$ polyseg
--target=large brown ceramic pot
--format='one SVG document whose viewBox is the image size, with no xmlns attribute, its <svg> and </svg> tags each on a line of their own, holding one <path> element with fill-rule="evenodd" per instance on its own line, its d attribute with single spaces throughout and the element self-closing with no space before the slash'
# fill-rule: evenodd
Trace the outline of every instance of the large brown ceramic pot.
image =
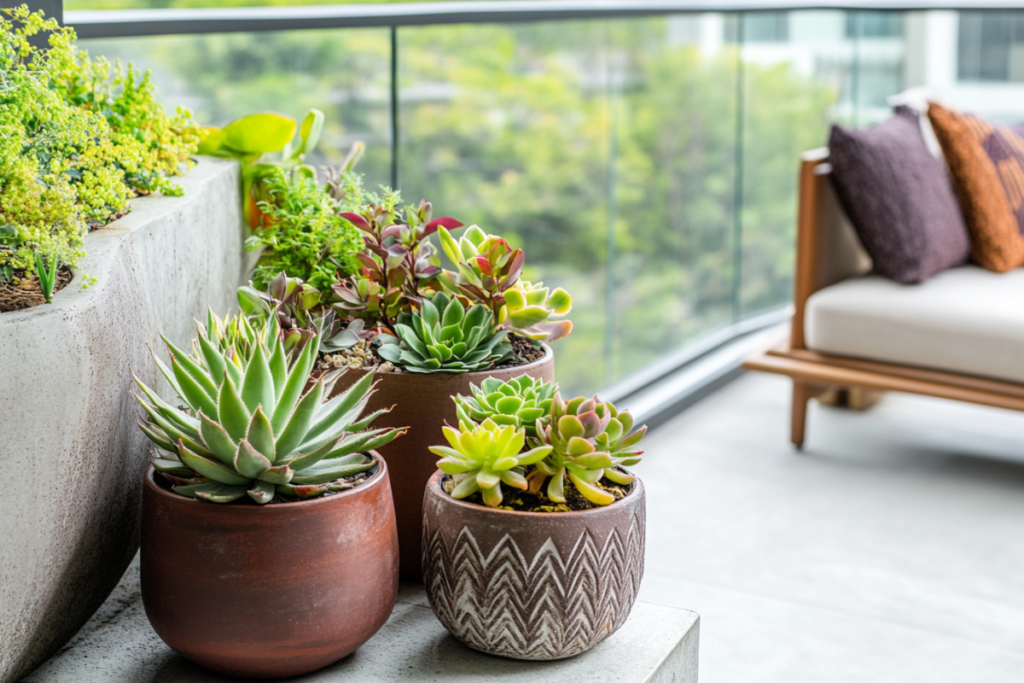
<svg viewBox="0 0 1024 683">
<path fill-rule="evenodd" d="M 243 678 L 272 678 L 294 676 L 314 671 L 350 654 L 377 632 L 390 617 L 398 593 L 398 547 L 391 490 L 386 465 L 382 462 L 367 482 L 347 491 L 306 501 L 260 506 L 253 504 L 216 504 L 183 497 L 163 489 L 154 481 L 152 468 L 146 478 L 143 499 L 141 550 L 141 588 L 145 611 L 156 633 L 179 654 L 216 672 Z"/>
<path fill-rule="evenodd" d="M 380 381 L 368 405 L 367 412 L 394 406 L 391 412 L 374 420 L 374 427 L 410 427 L 407 435 L 379 449 L 392 474 L 400 549 L 400 573 L 403 579 L 420 580 L 421 572 L 422 497 L 426 482 L 436 470 L 437 456 L 429 452 L 428 447 L 445 443 L 442 428 L 446 422 L 451 426 L 457 423 L 456 409 L 451 397 L 455 395 L 470 395 L 470 384 L 478 385 L 489 376 L 505 381 L 524 375 L 554 382 L 554 355 L 549 346 L 544 345 L 545 356 L 535 362 L 515 367 L 459 374 L 443 373 L 378 373 Z M 345 389 L 364 375 L 365 371 L 348 371 L 335 386 L 335 393 Z"/>
<path fill-rule="evenodd" d="M 442 472 L 436 471 L 424 491 L 423 560 L 424 584 L 433 611 L 448 631 L 468 646 L 487 653 L 518 659 L 549 660 L 574 656 L 593 647 L 623 626 L 635 601 L 643 573 L 645 534 L 645 491 L 638 478 L 626 497 L 610 505 L 585 511 L 554 513 L 533 513 L 495 509 L 454 499 L 441 488 Z"/>
</svg>

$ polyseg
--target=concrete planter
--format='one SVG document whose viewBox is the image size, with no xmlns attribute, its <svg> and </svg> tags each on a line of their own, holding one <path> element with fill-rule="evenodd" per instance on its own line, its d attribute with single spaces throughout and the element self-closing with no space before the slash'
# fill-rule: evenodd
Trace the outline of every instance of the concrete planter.
<svg viewBox="0 0 1024 683">
<path fill-rule="evenodd" d="M 623 626 L 634 604 L 643 574 L 645 535 L 645 490 L 638 477 L 626 497 L 612 504 L 583 511 L 543 513 L 494 509 L 452 498 L 442 487 L 442 471 L 434 472 L 423 495 L 423 575 L 426 592 L 435 615 L 450 633 L 468 646 L 489 654 L 524 660 L 556 660 L 586 652 Z"/>
<path fill-rule="evenodd" d="M 132 213 L 86 238 L 87 255 L 79 269 L 99 280 L 82 290 L 79 277 L 54 297 L 54 304 L 0 314 L 0 467 L 4 472 L 0 514 L 0 683 L 16 682 L 60 648 L 104 601 L 138 549 L 142 481 L 148 466 L 149 442 L 135 424 L 139 409 L 128 393 L 132 386 L 130 369 L 170 398 L 169 388 L 159 375 L 147 347 L 158 348 L 159 331 L 183 345 L 194 335 L 193 319 L 203 315 L 208 305 L 223 314 L 235 303 L 235 290 L 242 276 L 242 228 L 237 163 L 204 158 L 181 182 L 185 197 L 147 197 L 132 201 Z"/>
</svg>

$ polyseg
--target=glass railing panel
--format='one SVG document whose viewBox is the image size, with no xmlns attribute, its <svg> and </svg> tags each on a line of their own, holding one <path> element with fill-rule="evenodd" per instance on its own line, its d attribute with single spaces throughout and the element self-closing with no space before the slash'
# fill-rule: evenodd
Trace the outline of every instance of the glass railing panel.
<svg viewBox="0 0 1024 683">
<path fill-rule="evenodd" d="M 368 187 L 390 183 L 390 32 L 386 29 L 349 29 L 154 37 L 79 41 L 91 53 L 152 70 L 157 95 L 166 106 L 185 105 L 193 111 L 196 120 L 205 125 L 223 125 L 235 118 L 256 111 L 278 111 L 300 120 L 311 106 L 323 110 L 328 118 L 319 147 L 309 160 L 311 164 L 340 163 L 355 140 L 364 141 L 367 153 L 357 168 L 366 174 Z"/>
<path fill-rule="evenodd" d="M 604 22 L 587 21 L 515 25 L 485 25 L 408 28 L 399 29 L 400 185 L 405 200 L 431 199 L 436 214 L 446 214 L 508 238 L 512 246 L 525 249 L 529 261 L 523 278 L 570 290 L 574 297 L 572 335 L 556 343 L 558 376 L 567 394 L 599 390 L 608 374 L 605 355 L 609 154 L 608 29 Z"/>
<path fill-rule="evenodd" d="M 614 160 L 612 182 L 615 266 L 609 320 L 607 383 L 618 381 L 731 319 L 732 244 L 738 75 L 736 46 L 726 41 L 727 16 L 720 14 L 696 14 L 662 18 L 614 22 L 612 26 L 612 120 Z"/>
<path fill-rule="evenodd" d="M 833 119 L 857 120 L 858 108 L 855 38 L 848 37 L 848 17 L 843 11 L 789 11 L 786 41 L 746 39 L 746 24 L 752 15 L 742 15 L 743 100 L 742 105 L 742 174 L 740 226 L 741 249 L 736 316 L 744 317 L 791 302 L 797 198 L 797 174 L 801 152 L 826 145 L 829 122 Z"/>
</svg>

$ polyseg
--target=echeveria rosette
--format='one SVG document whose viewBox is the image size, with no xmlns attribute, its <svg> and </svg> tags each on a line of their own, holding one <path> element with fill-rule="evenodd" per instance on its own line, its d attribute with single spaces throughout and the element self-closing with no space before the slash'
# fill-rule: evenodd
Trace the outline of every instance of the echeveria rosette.
<svg viewBox="0 0 1024 683">
<path fill-rule="evenodd" d="M 457 272 L 443 270 L 437 277 L 438 284 L 448 292 L 467 298 L 471 302 L 487 306 L 497 322 L 502 308 L 505 304 L 504 293 L 518 281 L 525 262 L 525 255 L 521 249 L 512 249 L 504 239 L 495 235 L 489 235 L 474 224 L 457 240 L 442 226 L 438 231 L 442 247 L 457 268 Z"/>
<path fill-rule="evenodd" d="M 399 338 L 378 336 L 383 342 L 378 349 L 378 354 L 384 359 L 398 365 L 408 372 L 425 373 L 443 372 L 462 373 L 492 368 L 512 353 L 511 344 L 506 340 L 507 332 L 494 328 L 490 313 L 484 305 L 474 305 L 466 309 L 461 301 L 438 291 L 432 298 L 423 300 L 421 311 L 400 314 L 395 328 Z"/>
<path fill-rule="evenodd" d="M 338 375 L 320 379 L 304 392 L 318 352 L 317 338 L 306 345 L 292 364 L 277 335 L 259 335 L 248 358 L 223 354 L 202 332 L 197 340 L 200 356 L 192 358 L 166 340 L 172 366 L 158 365 L 188 409 L 174 408 L 136 377 L 137 384 L 148 399 L 135 395 L 147 413 L 147 421 L 139 424 L 147 436 L 166 453 L 152 464 L 174 484 L 175 493 L 222 504 L 247 496 L 262 505 L 271 501 L 277 493 L 307 499 L 347 486 L 338 480 L 371 469 L 376 462 L 364 453 L 384 445 L 403 433 L 405 429 L 367 429 L 372 421 L 386 410 L 361 417 L 372 391 L 373 375 L 368 374 L 340 395 L 324 403 Z"/>
<path fill-rule="evenodd" d="M 527 281 L 520 281 L 504 292 L 505 305 L 499 312 L 499 321 L 504 329 L 514 332 L 520 336 L 536 341 L 554 341 L 564 338 L 572 331 L 572 322 L 560 318 L 570 311 L 572 303 L 571 297 L 566 290 L 559 288 L 551 291 L 540 283 L 533 284 Z"/>
<path fill-rule="evenodd" d="M 635 448 L 646 433 L 646 425 L 630 433 L 634 423 L 628 411 L 619 412 L 611 403 L 600 401 L 596 396 L 590 399 L 579 397 L 565 403 L 557 393 L 553 399 L 549 423 L 538 422 L 537 431 L 544 434 L 544 441 L 553 447 L 550 456 L 536 465 L 536 471 L 549 478 L 546 495 L 554 502 L 565 503 L 564 489 L 566 476 L 586 499 L 597 505 L 608 505 L 616 500 L 612 494 L 595 485 L 603 476 L 620 485 L 631 484 L 634 478 L 616 467 L 636 465 L 642 452 Z"/>
<path fill-rule="evenodd" d="M 558 388 L 557 384 L 524 375 L 504 382 L 492 377 L 485 379 L 479 386 L 470 384 L 471 396 L 453 396 L 460 422 L 480 423 L 488 419 L 500 425 L 510 425 L 517 429 L 524 428 L 528 438 L 537 438 L 537 420 L 545 424 L 550 415 L 553 397 Z"/>
<path fill-rule="evenodd" d="M 451 494 L 456 499 L 465 498 L 479 491 L 485 504 L 490 507 L 497 507 L 503 500 L 501 484 L 524 490 L 528 487 L 523 468 L 541 461 L 552 451 L 551 446 L 541 445 L 521 453 L 525 443 L 525 431 L 509 425 L 502 426 L 489 419 L 479 424 L 461 422 L 458 430 L 446 425 L 442 428 L 449 445 L 429 447 L 431 452 L 442 457 L 437 464 L 440 470 L 454 477 L 457 483 Z"/>
</svg>

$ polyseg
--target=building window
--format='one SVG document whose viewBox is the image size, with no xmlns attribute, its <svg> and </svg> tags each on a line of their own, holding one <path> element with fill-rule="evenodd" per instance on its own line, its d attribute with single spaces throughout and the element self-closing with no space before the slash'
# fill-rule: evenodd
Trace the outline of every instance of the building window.
<svg viewBox="0 0 1024 683">
<path fill-rule="evenodd" d="M 789 12 L 762 12 L 756 11 L 743 13 L 738 20 L 743 22 L 743 42 L 785 42 L 789 40 Z M 724 29 L 726 42 L 737 42 L 738 36 L 738 21 L 726 21 Z"/>
<path fill-rule="evenodd" d="M 848 11 L 845 16 L 845 38 L 870 38 L 903 37 L 903 12 L 897 11 Z"/>
<path fill-rule="evenodd" d="M 963 81 L 1024 82 L 1024 12 L 962 11 L 959 17 L 958 62 L 958 78 Z"/>
</svg>

